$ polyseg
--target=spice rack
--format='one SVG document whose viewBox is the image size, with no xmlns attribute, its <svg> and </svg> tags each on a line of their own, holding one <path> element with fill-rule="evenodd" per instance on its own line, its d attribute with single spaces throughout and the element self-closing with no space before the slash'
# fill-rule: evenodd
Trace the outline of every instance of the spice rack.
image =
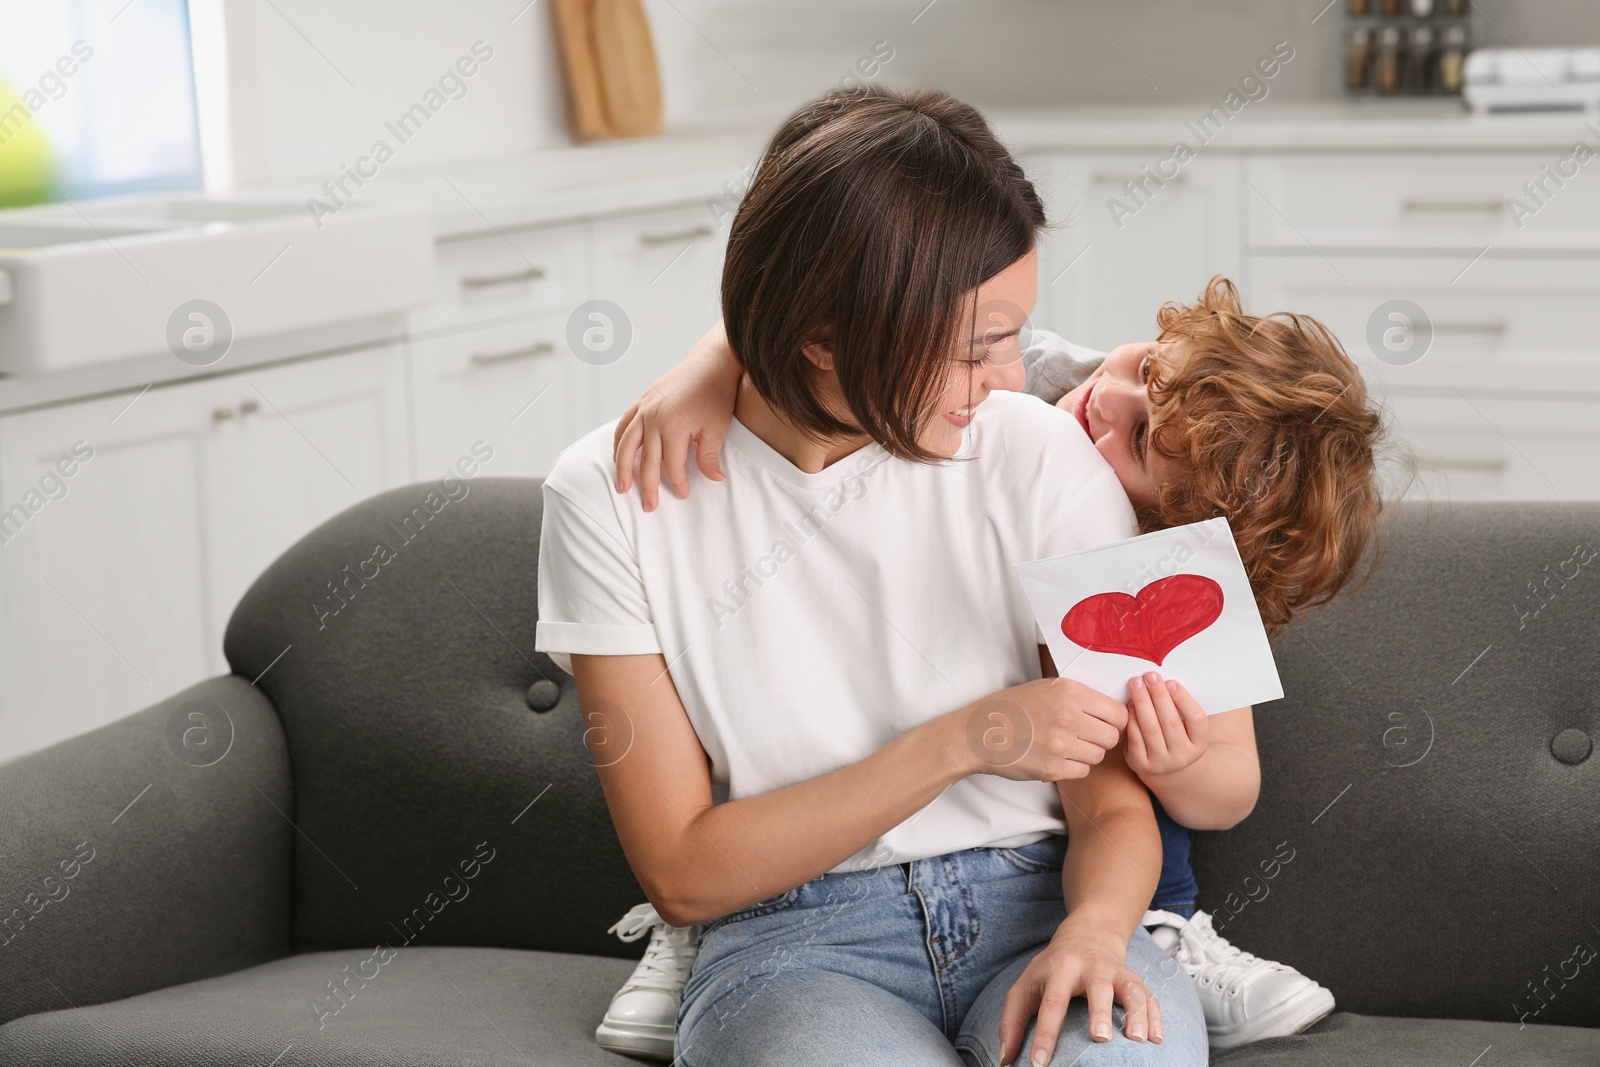
<svg viewBox="0 0 1600 1067">
<path fill-rule="evenodd" d="M 1466 57 L 1479 37 L 1474 5 L 1468 0 L 1343 0 L 1345 11 L 1343 85 L 1346 96 L 1379 97 L 1460 96 Z"/>
</svg>

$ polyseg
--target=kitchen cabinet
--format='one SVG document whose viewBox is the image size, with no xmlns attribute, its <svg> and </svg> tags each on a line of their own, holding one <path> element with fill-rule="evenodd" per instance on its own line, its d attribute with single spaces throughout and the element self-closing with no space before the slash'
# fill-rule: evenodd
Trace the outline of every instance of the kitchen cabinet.
<svg viewBox="0 0 1600 1067">
<path fill-rule="evenodd" d="M 412 317 L 413 328 L 422 331 L 408 343 L 414 387 L 414 448 L 419 472 L 448 466 L 479 438 L 495 446 L 492 474 L 545 476 L 562 448 L 598 424 L 617 417 L 660 375 L 677 363 L 720 316 L 720 277 L 725 234 L 702 204 L 697 204 L 440 243 L 439 303 Z M 616 358 L 585 348 L 581 337 L 597 323 L 614 338 L 627 334 L 627 345 Z M 589 299 L 608 301 L 622 312 L 617 322 L 613 311 L 588 308 Z"/>
<path fill-rule="evenodd" d="M 1526 500 L 1533 496 L 1553 500 L 1600 500 L 1600 466 L 1594 461 L 1600 454 L 1600 397 L 1532 400 L 1509 396 L 1467 392 L 1443 394 L 1419 391 L 1389 394 L 1384 402 L 1395 418 L 1415 466 L 1415 480 L 1407 489 L 1410 496 L 1435 500 Z"/>
<path fill-rule="evenodd" d="M 1237 278 L 1240 261 L 1238 160 L 1223 154 L 1201 155 L 1180 168 L 1169 164 L 1162 179 L 1159 154 L 1048 154 L 1027 159 L 1025 167 L 1045 200 L 1050 231 L 1041 238 L 1039 296 L 1032 322 L 1076 341 L 1103 350 L 1156 336 L 1156 313 L 1162 302 L 1195 300 L 1215 273 Z"/>
<path fill-rule="evenodd" d="M 568 311 L 586 298 L 589 287 L 589 223 L 581 222 L 553 226 L 513 229 L 441 241 L 437 246 L 433 302 L 409 314 L 410 329 L 423 332 L 533 314 Z"/>
<path fill-rule="evenodd" d="M 719 226 L 703 203 L 666 210 L 601 219 L 593 223 L 594 275 L 593 297 L 616 303 L 627 317 L 633 338 L 625 354 L 613 362 L 596 364 L 596 403 L 590 426 L 618 417 L 657 377 L 680 361 L 720 316 L 720 285 L 727 226 Z"/>
<path fill-rule="evenodd" d="M 1471 255 L 1488 246 L 1499 248 L 1600 249 L 1600 184 L 1571 164 L 1565 179 L 1551 167 L 1561 167 L 1561 155 L 1493 154 L 1349 154 L 1255 155 L 1244 162 L 1247 242 L 1252 247 L 1266 246 L 1301 250 L 1382 249 L 1397 252 L 1443 248 L 1463 249 Z"/>
<path fill-rule="evenodd" d="M 1039 297 L 1034 323 L 1100 349 L 1155 335 L 1155 312 L 1164 301 L 1192 301 L 1215 272 L 1235 280 L 1251 313 L 1288 310 L 1317 316 L 1340 338 L 1390 418 L 1394 460 L 1414 459 L 1419 475 L 1405 485 L 1410 495 L 1444 499 L 1600 499 L 1600 346 L 1588 325 L 1600 293 L 1600 187 L 1579 174 L 1557 185 L 1544 166 L 1559 157 L 1526 152 L 1393 152 L 1230 150 L 1218 144 L 1176 169 L 1157 151 L 1035 151 L 1024 164 L 1044 198 L 1052 230 L 1041 237 Z M 1397 298 L 1418 304 L 1432 323 L 1432 344 L 1421 360 L 1379 359 L 1367 340 L 1369 322 Z M 1546 192 L 1530 197 L 1528 183 L 1543 183 Z"/>
<path fill-rule="evenodd" d="M 0 758 L 90 729 L 226 668 L 221 649 L 223 631 L 235 604 L 263 569 L 311 528 L 361 499 L 409 480 L 403 358 L 399 346 L 386 347 L 213 377 L 0 417 L 0 502 L 43 501 L 19 526 L 13 517 L 0 556 Z M 92 456 L 71 464 L 70 478 L 56 464 L 78 444 Z"/>
<path fill-rule="evenodd" d="M 1430 499 L 1600 499 L 1600 347 L 1590 326 L 1591 310 L 1600 296 L 1600 256 L 1542 255 L 1523 249 L 1464 249 L 1455 255 L 1406 245 L 1351 255 L 1332 240 L 1325 249 L 1259 248 L 1247 257 L 1248 292 L 1258 309 L 1290 309 L 1317 317 L 1339 338 L 1390 417 L 1392 479 L 1404 478 L 1406 464 L 1415 463 L 1418 476 L 1404 484 L 1407 496 Z M 1397 345 L 1421 344 L 1417 328 L 1423 322 L 1432 336 L 1426 348 L 1413 353 L 1384 350 L 1384 330 L 1400 329 Z M 1408 307 L 1390 319 L 1392 300 L 1409 301 L 1424 317 Z M 1368 334 L 1377 319 L 1378 345 Z"/>
<path fill-rule="evenodd" d="M 594 425 L 594 369 L 576 359 L 567 348 L 567 313 L 529 318 L 473 330 L 412 341 L 409 347 L 416 400 L 414 435 L 417 477 L 426 478 L 453 466 L 480 439 L 494 447 L 494 457 L 483 468 L 493 476 L 544 476 L 563 448 Z"/>
<path fill-rule="evenodd" d="M 1384 256 L 1257 254 L 1250 256 L 1250 291 L 1261 308 L 1285 308 L 1313 315 L 1331 329 L 1377 391 L 1424 388 L 1534 393 L 1556 396 L 1584 393 L 1600 401 L 1600 345 L 1592 331 L 1592 309 L 1600 292 L 1600 259 L 1549 259 L 1489 254 L 1472 262 L 1474 255 Z M 1433 336 L 1424 354 L 1384 352 L 1386 363 L 1368 340 L 1369 323 L 1376 317 L 1390 324 L 1382 308 L 1395 298 L 1409 300 L 1423 311 Z"/>
</svg>

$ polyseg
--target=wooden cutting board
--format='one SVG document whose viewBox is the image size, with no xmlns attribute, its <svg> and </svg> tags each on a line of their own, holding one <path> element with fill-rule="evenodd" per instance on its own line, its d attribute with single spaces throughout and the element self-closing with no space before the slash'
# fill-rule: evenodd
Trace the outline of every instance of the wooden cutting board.
<svg viewBox="0 0 1600 1067">
<path fill-rule="evenodd" d="M 659 72 L 648 22 L 640 0 L 552 0 L 552 13 L 564 71 L 567 120 L 573 139 L 584 142 L 607 138 L 651 136 L 661 133 L 662 99 Z"/>
</svg>

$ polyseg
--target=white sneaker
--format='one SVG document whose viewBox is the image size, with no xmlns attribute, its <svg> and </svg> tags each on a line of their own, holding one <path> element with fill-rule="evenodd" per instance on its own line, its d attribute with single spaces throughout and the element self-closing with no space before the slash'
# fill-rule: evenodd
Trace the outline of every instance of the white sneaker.
<svg viewBox="0 0 1600 1067">
<path fill-rule="evenodd" d="M 1332 992 L 1285 964 L 1263 960 L 1230 944 L 1214 930 L 1210 914 L 1197 910 L 1191 921 L 1168 911 L 1148 910 L 1143 921 L 1158 944 L 1174 958 L 1194 981 L 1205 1016 L 1211 1049 L 1227 1049 L 1262 1039 L 1299 1033 L 1328 1015 L 1335 1007 Z"/>
<path fill-rule="evenodd" d="M 594 1034 L 600 1047 L 616 1052 L 670 1061 L 674 1053 L 675 1022 L 682 992 L 698 950 L 699 926 L 677 927 L 666 924 L 649 902 L 636 906 L 608 930 L 627 943 L 637 940 L 651 930 L 651 941 L 630 979 L 613 997 L 604 1018 Z"/>
</svg>

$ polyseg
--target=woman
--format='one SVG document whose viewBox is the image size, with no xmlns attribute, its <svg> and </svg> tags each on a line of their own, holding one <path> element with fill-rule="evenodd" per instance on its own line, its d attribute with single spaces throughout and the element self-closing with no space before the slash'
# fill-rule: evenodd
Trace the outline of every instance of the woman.
<svg viewBox="0 0 1600 1067">
<path fill-rule="evenodd" d="M 574 674 L 615 829 L 641 886 L 667 923 L 706 925 L 678 1015 L 678 1060 L 687 1067 L 848 1062 L 942 1064 L 1206 1062 L 1205 1030 L 1193 992 L 1139 925 L 1161 864 L 1160 844 L 1147 795 L 1115 747 L 1128 712 L 1121 703 L 1055 675 L 1010 565 L 1133 535 L 1137 525 L 1114 474 L 1066 414 L 1020 393 L 1018 335 L 1035 295 L 1034 238 L 1044 214 L 1033 188 L 975 110 L 938 93 L 833 93 L 801 109 L 775 134 L 731 228 L 722 286 L 726 333 L 747 368 L 722 454 L 726 476 L 645 515 L 634 494 L 617 494 L 609 424 L 570 446 L 547 479 L 540 557 L 538 645 Z M 729 801 L 712 805 L 712 780 L 727 784 Z"/>
</svg>

